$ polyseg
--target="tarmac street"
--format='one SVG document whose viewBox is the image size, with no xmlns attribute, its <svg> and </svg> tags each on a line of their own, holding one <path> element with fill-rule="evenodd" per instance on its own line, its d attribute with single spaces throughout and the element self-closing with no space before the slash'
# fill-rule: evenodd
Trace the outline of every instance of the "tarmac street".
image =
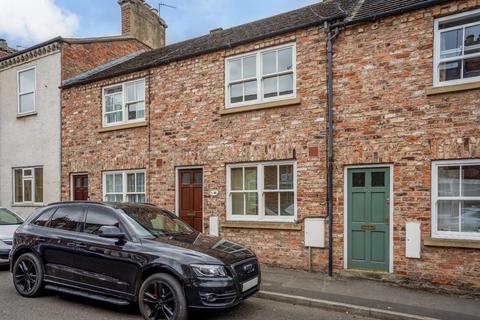
<svg viewBox="0 0 480 320">
<path fill-rule="evenodd" d="M 45 292 L 42 296 L 35 298 L 24 298 L 17 294 L 13 286 L 11 275 L 6 268 L 1 268 L 0 273 L 0 319 L 17 320 L 33 319 L 38 320 L 89 320 L 93 319 L 104 320 L 124 320 L 133 319 L 138 320 L 142 319 L 137 309 L 133 307 L 120 307 L 77 297 L 49 292 Z M 350 315 L 342 313 L 326 311 L 319 309 L 260 299 L 253 297 L 244 302 L 237 307 L 230 310 L 193 314 L 190 319 L 201 320 L 239 319 L 260 320 L 274 319 L 279 320 L 299 319 L 306 320 L 320 319 L 337 320 L 366 320 L 367 318 Z"/>
</svg>

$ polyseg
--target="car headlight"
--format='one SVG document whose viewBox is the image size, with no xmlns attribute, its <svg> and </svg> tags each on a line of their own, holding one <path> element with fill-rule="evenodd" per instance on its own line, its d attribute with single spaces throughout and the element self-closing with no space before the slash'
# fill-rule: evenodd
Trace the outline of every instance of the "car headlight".
<svg viewBox="0 0 480 320">
<path fill-rule="evenodd" d="M 226 271 L 224 267 L 220 265 L 209 265 L 193 264 L 195 265 L 191 265 L 191 267 L 196 275 L 200 277 L 211 277 L 209 278 L 218 277 L 226 277 L 227 275 Z"/>
</svg>

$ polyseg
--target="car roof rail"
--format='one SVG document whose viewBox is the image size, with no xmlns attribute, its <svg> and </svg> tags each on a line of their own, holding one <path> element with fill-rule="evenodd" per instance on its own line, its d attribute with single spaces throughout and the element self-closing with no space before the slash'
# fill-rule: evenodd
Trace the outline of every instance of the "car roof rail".
<svg viewBox="0 0 480 320">
<path fill-rule="evenodd" d="M 65 201 L 53 202 L 46 205 L 48 206 L 53 205 L 70 204 L 92 204 L 107 205 L 104 203 L 99 201 L 81 200 L 77 200 L 75 201 L 71 200 L 69 201 Z"/>
</svg>

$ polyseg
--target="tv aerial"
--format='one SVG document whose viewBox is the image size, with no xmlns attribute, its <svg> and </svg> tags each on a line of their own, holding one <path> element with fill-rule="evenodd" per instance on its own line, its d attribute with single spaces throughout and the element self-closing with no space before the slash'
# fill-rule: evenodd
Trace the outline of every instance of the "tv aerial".
<svg viewBox="0 0 480 320">
<path fill-rule="evenodd" d="M 170 8 L 173 9 L 177 9 L 177 7 L 173 6 L 163 2 L 159 2 L 158 7 L 158 13 L 161 18 L 161 8 L 164 7 Z"/>
</svg>

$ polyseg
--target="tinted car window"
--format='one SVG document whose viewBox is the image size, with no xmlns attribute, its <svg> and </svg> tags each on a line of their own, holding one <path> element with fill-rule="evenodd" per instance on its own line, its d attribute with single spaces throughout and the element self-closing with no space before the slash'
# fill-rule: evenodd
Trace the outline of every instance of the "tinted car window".
<svg viewBox="0 0 480 320">
<path fill-rule="evenodd" d="M 0 208 L 0 225 L 14 225 L 23 223 L 23 221 L 17 216 L 12 212 L 9 210 L 4 208 Z"/>
<path fill-rule="evenodd" d="M 102 226 L 114 226 L 120 228 L 120 223 L 113 211 L 107 208 L 95 207 L 89 207 L 87 214 L 87 216 L 85 221 L 84 232 L 97 235 L 100 233 L 99 231 Z"/>
<path fill-rule="evenodd" d="M 50 222 L 49 226 L 50 228 L 66 230 L 72 231 L 76 231 L 79 224 L 83 222 L 83 208 L 79 206 L 65 206 L 63 207 L 59 207 L 53 216 Z"/>
<path fill-rule="evenodd" d="M 34 222 L 35 225 L 40 226 L 46 226 L 46 225 L 50 218 L 57 208 L 46 209 L 39 217 L 38 216 Z"/>
</svg>

